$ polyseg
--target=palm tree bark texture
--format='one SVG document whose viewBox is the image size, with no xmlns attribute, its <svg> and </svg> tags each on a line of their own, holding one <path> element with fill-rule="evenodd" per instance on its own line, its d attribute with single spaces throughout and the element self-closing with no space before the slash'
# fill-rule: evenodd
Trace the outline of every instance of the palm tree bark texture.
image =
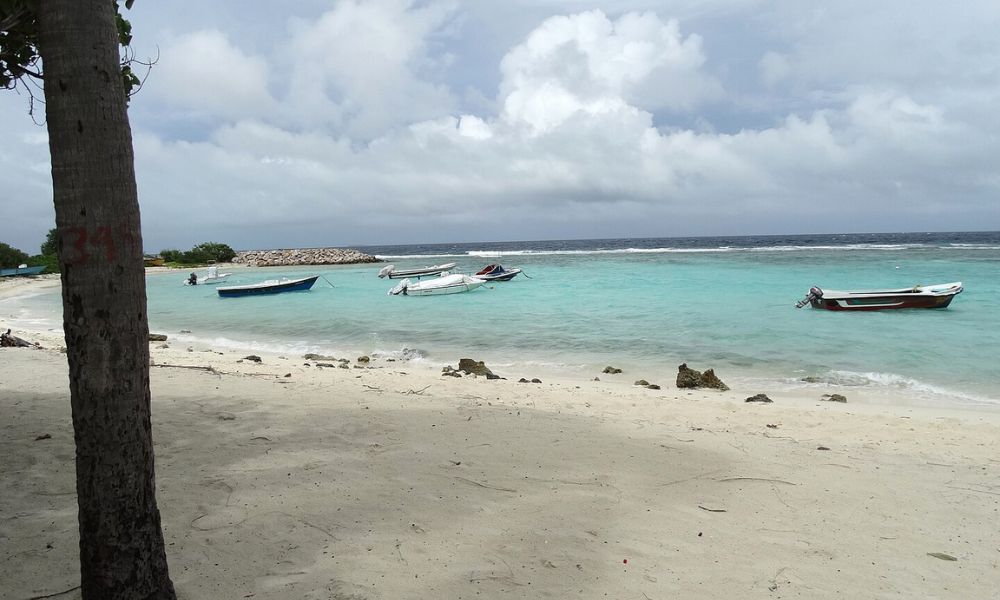
<svg viewBox="0 0 1000 600">
<path fill-rule="evenodd" d="M 47 0 L 38 4 L 39 47 L 44 69 L 44 85 L 61 273 L 65 333 L 70 375 L 71 406 L 76 446 L 76 474 L 79 514 L 81 589 L 84 599 L 175 599 L 168 572 L 156 495 L 150 412 L 148 329 L 139 209 L 126 97 L 120 72 L 119 49 L 113 0 Z"/>
</svg>

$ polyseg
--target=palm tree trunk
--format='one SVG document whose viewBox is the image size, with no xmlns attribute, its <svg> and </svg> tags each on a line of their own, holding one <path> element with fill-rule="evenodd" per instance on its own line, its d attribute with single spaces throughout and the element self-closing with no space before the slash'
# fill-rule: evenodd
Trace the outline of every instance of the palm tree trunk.
<svg viewBox="0 0 1000 600">
<path fill-rule="evenodd" d="M 173 599 L 175 595 L 168 573 L 159 513 L 156 503 L 150 410 L 148 328 L 139 213 L 127 103 L 119 68 L 119 51 L 113 0 L 48 0 L 38 3 L 39 43 L 44 69 L 46 110 L 56 214 L 73 421 L 75 434 L 80 543 L 81 585 L 84 599 Z"/>
</svg>

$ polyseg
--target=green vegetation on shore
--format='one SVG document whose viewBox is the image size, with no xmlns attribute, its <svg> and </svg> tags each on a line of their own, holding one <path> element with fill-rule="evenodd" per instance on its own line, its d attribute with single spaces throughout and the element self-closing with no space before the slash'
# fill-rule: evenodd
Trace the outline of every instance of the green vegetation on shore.
<svg viewBox="0 0 1000 600">
<path fill-rule="evenodd" d="M 214 263 L 230 262 L 236 256 L 236 252 L 227 244 L 215 242 L 204 242 L 193 247 L 187 251 L 168 249 L 161 251 L 159 255 L 167 266 L 184 267 L 199 266 Z M 45 265 L 45 273 L 59 273 L 57 228 L 49 229 L 46 239 L 40 246 L 40 254 L 31 255 L 0 241 L 0 268 L 14 268 L 21 264 L 27 264 L 31 266 Z"/>
<path fill-rule="evenodd" d="M 195 246 L 189 251 L 183 251 L 171 249 L 162 250 L 159 255 L 165 261 L 168 266 L 195 266 L 213 263 L 229 262 L 236 256 L 236 252 L 226 244 L 214 242 L 205 242 Z"/>
</svg>

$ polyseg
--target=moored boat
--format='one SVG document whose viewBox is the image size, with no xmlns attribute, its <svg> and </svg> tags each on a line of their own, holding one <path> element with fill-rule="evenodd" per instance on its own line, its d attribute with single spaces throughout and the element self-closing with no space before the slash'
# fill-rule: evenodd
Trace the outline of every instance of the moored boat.
<svg viewBox="0 0 1000 600">
<path fill-rule="evenodd" d="M 199 279 L 195 273 L 192 273 L 184 282 L 185 285 L 205 285 L 218 283 L 233 275 L 230 273 L 218 273 L 218 267 L 212 266 L 207 268 L 207 274 Z"/>
<path fill-rule="evenodd" d="M 421 277 L 433 275 L 439 275 L 455 267 L 456 263 L 452 262 L 444 264 L 412 269 L 397 270 L 393 264 L 389 264 L 381 269 L 378 274 L 379 278 L 401 279 L 409 277 Z"/>
<path fill-rule="evenodd" d="M 408 278 L 389 290 L 388 295 L 441 295 L 459 293 L 471 291 L 485 284 L 484 280 L 462 274 L 451 274 L 424 281 L 412 282 Z"/>
<path fill-rule="evenodd" d="M 29 267 L 25 264 L 21 264 L 15 268 L 0 269 L 0 276 L 6 277 L 7 276 L 24 276 L 37 275 L 42 273 L 46 267 L 44 265 L 40 266 L 35 266 Z"/>
<path fill-rule="evenodd" d="M 812 287 L 807 296 L 796 304 L 797 309 L 809 304 L 814 308 L 838 311 L 863 311 L 910 308 L 946 308 L 958 293 L 964 291 L 961 281 L 943 284 L 929 285 L 919 285 L 909 288 L 882 290 L 845 291 L 825 290 L 818 287 Z"/>
<path fill-rule="evenodd" d="M 286 292 L 309 290 L 320 276 L 312 276 L 303 278 L 293 279 L 268 280 L 253 284 L 234 286 L 217 287 L 217 292 L 220 297 L 234 297 L 255 295 L 274 294 Z"/>
<path fill-rule="evenodd" d="M 501 264 L 497 263 L 486 266 L 474 275 L 474 277 L 488 281 L 508 281 L 523 271 L 519 268 L 506 269 Z"/>
</svg>

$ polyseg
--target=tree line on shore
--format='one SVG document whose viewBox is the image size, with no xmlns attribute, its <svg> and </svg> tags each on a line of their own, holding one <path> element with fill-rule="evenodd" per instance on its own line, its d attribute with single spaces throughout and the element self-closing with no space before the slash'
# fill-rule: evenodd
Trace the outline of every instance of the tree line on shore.
<svg viewBox="0 0 1000 600">
<path fill-rule="evenodd" d="M 45 241 L 40 245 L 40 254 L 32 255 L 0 241 L 0 268 L 14 268 L 21 264 L 27 264 L 31 266 L 46 266 L 45 273 L 59 273 L 58 252 L 58 236 L 57 229 L 53 228 L 48 233 Z M 205 242 L 194 246 L 188 251 L 169 249 L 162 250 L 158 255 L 167 265 L 184 266 L 190 266 L 224 262 L 229 262 L 236 256 L 236 252 L 227 244 L 215 242 Z"/>
</svg>

